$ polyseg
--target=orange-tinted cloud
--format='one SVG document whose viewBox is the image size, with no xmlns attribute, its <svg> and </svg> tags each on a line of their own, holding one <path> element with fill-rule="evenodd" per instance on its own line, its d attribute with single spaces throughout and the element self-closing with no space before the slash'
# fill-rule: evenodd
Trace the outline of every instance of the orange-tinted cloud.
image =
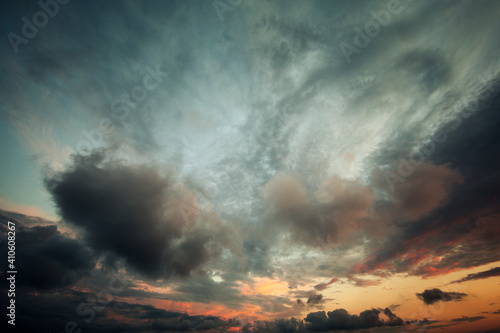
<svg viewBox="0 0 500 333">
<path fill-rule="evenodd" d="M 315 289 L 320 291 L 323 290 L 327 289 L 330 285 L 338 281 L 340 279 L 336 278 L 332 278 L 328 283 L 324 283 L 318 284 L 314 286 Z"/>
</svg>

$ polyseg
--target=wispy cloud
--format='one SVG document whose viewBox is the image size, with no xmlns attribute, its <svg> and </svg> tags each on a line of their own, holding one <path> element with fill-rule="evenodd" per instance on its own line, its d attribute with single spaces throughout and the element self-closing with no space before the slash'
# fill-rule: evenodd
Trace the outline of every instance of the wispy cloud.
<svg viewBox="0 0 500 333">
<path fill-rule="evenodd" d="M 461 279 L 453 281 L 449 284 L 455 283 L 458 283 L 475 280 L 484 279 L 492 277 L 500 276 L 500 267 L 496 267 L 489 270 L 476 273 L 469 274 L 465 277 Z"/>
</svg>

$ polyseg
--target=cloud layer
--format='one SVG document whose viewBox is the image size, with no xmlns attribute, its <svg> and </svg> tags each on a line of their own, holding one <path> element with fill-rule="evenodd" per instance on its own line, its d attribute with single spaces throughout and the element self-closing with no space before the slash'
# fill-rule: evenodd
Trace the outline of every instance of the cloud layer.
<svg viewBox="0 0 500 333">
<path fill-rule="evenodd" d="M 308 314 L 304 320 L 308 323 L 306 326 L 308 330 L 313 331 L 346 330 L 364 329 L 383 326 L 400 326 L 406 324 L 403 320 L 395 315 L 387 308 L 385 310 L 373 309 L 364 311 L 357 315 L 352 315 L 343 309 L 339 309 L 326 313 L 322 311 Z M 386 320 L 380 318 L 380 313 L 384 313 L 390 319 Z"/>
<path fill-rule="evenodd" d="M 255 332 L 377 328 L 405 323 L 375 297 L 361 307 L 343 303 L 338 299 L 356 300 L 346 293 L 387 292 L 392 304 L 422 304 L 414 293 L 425 303 L 472 300 L 464 294 L 411 285 L 410 300 L 399 300 L 391 279 L 430 279 L 460 272 L 453 283 L 465 283 L 498 275 L 498 268 L 468 275 L 463 271 L 500 261 L 500 181 L 498 153 L 500 117 L 500 75 L 499 56 L 500 4 L 496 1 L 263 1 L 145 1 L 110 3 L 92 0 L 61 5 L 58 13 L 15 53 L 8 37 L 0 40 L 0 116 L 2 151 L 0 201 L 34 205 L 53 214 L 57 223 L 19 215 L 3 214 L 1 247 L 5 250 L 4 221 L 14 218 L 19 224 L 19 283 L 26 289 L 19 300 L 33 316 L 20 318 L 35 328 L 52 329 L 75 315 L 67 312 L 105 283 L 109 270 L 124 272 L 131 285 L 85 329 L 95 331 L 211 330 L 225 330 L 234 322 L 211 315 L 225 313 L 246 318 L 268 318 L 267 323 L 252 325 Z M 29 20 L 42 8 L 38 2 L 23 0 L 8 3 L 0 14 L 3 34 L 23 34 L 23 17 Z M 140 303 L 183 305 L 185 310 L 208 314 L 201 318 Z M 458 325 L 480 319 L 472 311 L 467 318 L 437 325 Z M 354 45 L 357 50 L 347 59 L 340 45 Z M 129 316 L 134 323 L 118 323 Z M 317 310 L 343 308 L 328 312 Z"/>
<path fill-rule="evenodd" d="M 18 276 L 18 283 L 24 288 L 40 290 L 46 290 L 73 285 L 81 278 L 89 274 L 96 264 L 95 254 L 82 242 L 61 233 L 55 225 L 29 227 L 14 219 L 8 218 L 2 214 L 0 220 L 2 231 L 2 236 L 0 240 L 0 247 L 6 254 L 8 249 L 7 230 L 7 221 L 15 222 L 17 235 L 15 243 L 15 267 L 23 273 Z M 1 273 L 6 274 L 6 270 Z"/>
</svg>

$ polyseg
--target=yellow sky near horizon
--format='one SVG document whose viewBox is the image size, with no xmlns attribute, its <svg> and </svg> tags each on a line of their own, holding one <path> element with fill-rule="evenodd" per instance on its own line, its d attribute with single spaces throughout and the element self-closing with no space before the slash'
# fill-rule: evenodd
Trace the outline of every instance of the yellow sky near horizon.
<svg viewBox="0 0 500 333">
<path fill-rule="evenodd" d="M 360 287 L 341 280 L 332 284 L 326 290 L 320 291 L 326 301 L 321 308 L 304 306 L 301 312 L 295 308 L 279 313 L 272 313 L 271 308 L 262 302 L 260 306 L 252 302 L 245 303 L 238 309 L 215 303 L 179 302 L 156 299 L 138 299 L 128 298 L 123 301 L 152 305 L 166 310 L 186 312 L 192 315 L 214 315 L 227 319 L 237 317 L 244 322 L 251 320 L 272 320 L 280 317 L 287 318 L 291 316 L 302 319 L 310 312 L 323 311 L 328 312 L 342 307 L 352 314 L 358 314 L 366 309 L 392 307 L 395 314 L 405 320 L 421 320 L 425 318 L 438 323 L 428 325 L 426 332 L 475 332 L 481 330 L 489 330 L 500 327 L 500 314 L 491 314 L 500 310 L 500 289 L 498 277 L 448 284 L 470 274 L 488 270 L 500 266 L 500 261 L 490 264 L 425 279 L 415 276 L 398 275 L 382 279 L 381 284 L 365 287 Z M 240 283 L 240 293 L 249 297 L 260 297 L 264 299 L 274 296 L 286 297 L 295 301 L 287 282 L 274 278 L 253 277 L 253 283 Z M 468 294 L 462 301 L 438 302 L 428 306 L 415 295 L 433 287 L 446 292 L 456 292 Z M 168 294 L 172 292 L 171 288 L 157 288 L 142 282 L 136 288 Z M 454 320 L 466 317 L 482 317 L 486 317 L 472 322 Z M 313 284 L 300 289 L 304 291 L 312 291 Z M 432 329 L 432 325 L 447 325 L 451 326 Z M 408 333 L 413 330 L 408 327 Z"/>
</svg>

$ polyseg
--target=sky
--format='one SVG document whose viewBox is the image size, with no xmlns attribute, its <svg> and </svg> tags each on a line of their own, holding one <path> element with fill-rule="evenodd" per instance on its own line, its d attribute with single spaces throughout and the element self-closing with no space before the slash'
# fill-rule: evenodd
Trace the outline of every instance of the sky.
<svg viewBox="0 0 500 333">
<path fill-rule="evenodd" d="M 2 254 L 0 297 L 4 311 L 14 300 L 15 310 L 7 309 L 0 324 L 11 332 L 352 332 L 500 332 L 500 161 L 498 153 L 500 117 L 500 5 L 499 1 L 333 0 L 214 0 L 116 1 L 22 0 L 2 3 L 0 55 L 0 246 Z M 5 261 L 11 249 L 15 251 L 14 261 Z"/>
</svg>

